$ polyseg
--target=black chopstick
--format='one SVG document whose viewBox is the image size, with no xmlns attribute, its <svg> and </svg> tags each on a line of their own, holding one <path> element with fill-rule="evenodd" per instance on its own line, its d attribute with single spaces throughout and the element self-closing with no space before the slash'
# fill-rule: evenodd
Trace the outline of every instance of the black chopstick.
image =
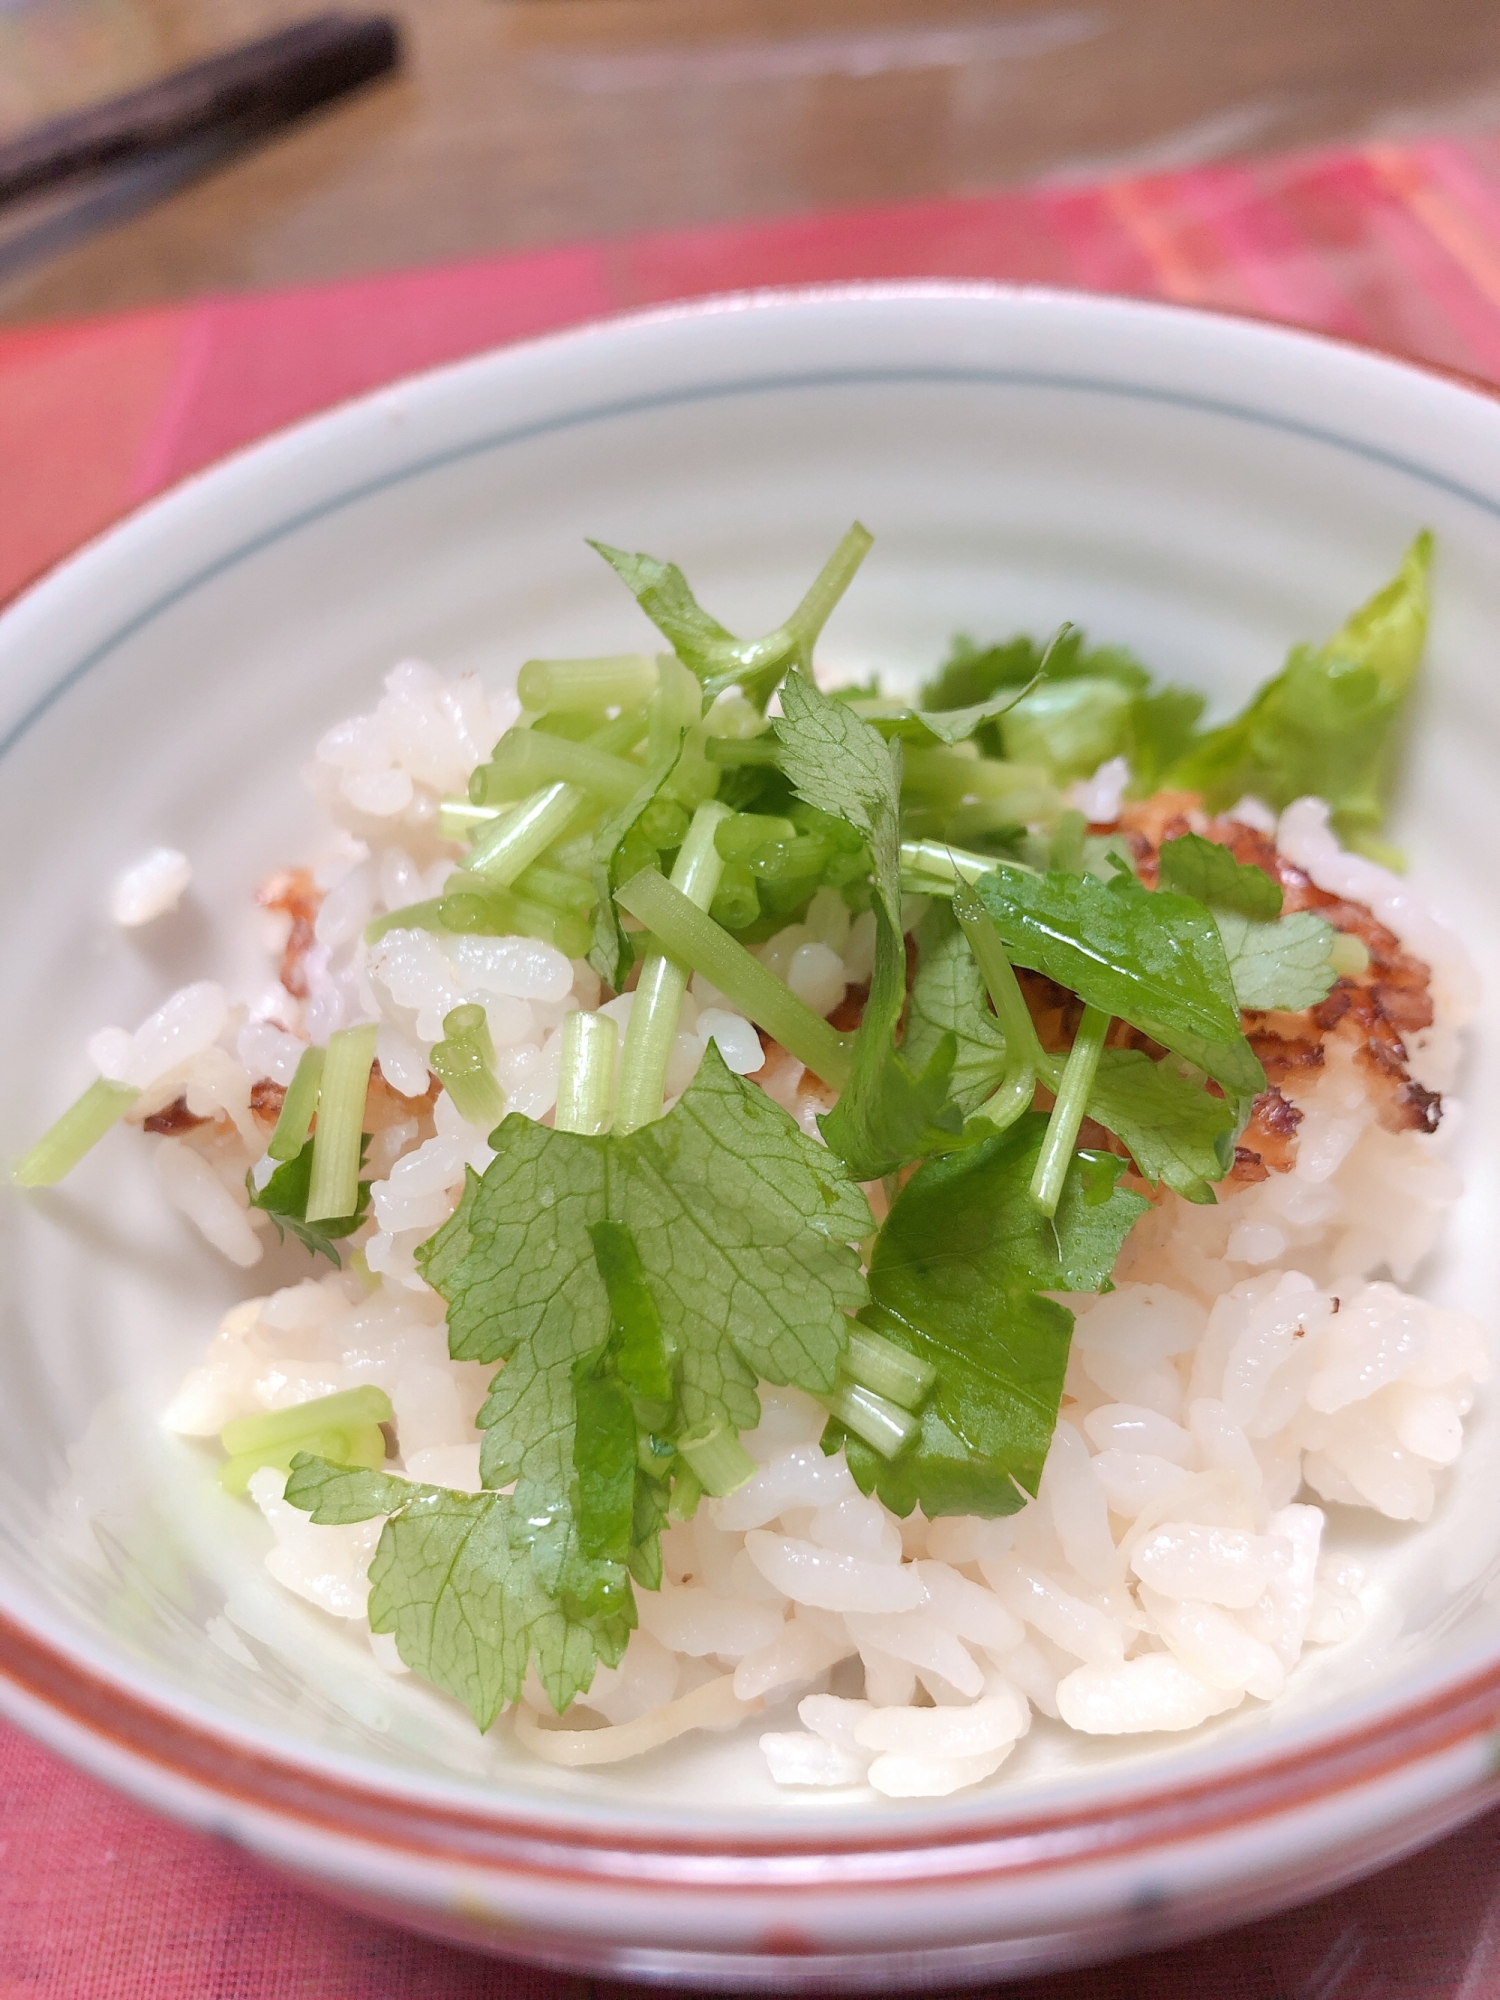
<svg viewBox="0 0 1500 2000">
<path fill-rule="evenodd" d="M 400 60 L 400 34 L 391 18 L 328 12 L 191 65 L 142 88 L 45 123 L 0 144 L 0 203 L 30 195 L 78 176 L 129 164 L 215 133 L 259 135 L 395 68 Z"/>
</svg>

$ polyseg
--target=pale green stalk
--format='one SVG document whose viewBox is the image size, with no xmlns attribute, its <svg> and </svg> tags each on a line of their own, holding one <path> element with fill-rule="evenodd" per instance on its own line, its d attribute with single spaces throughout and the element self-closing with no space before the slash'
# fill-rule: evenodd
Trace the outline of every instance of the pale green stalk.
<svg viewBox="0 0 1500 2000">
<path fill-rule="evenodd" d="M 296 1159 L 305 1144 L 317 1106 L 326 1052 L 315 1044 L 303 1049 L 292 1083 L 288 1086 L 267 1150 L 273 1160 L 284 1162 Z"/>
<path fill-rule="evenodd" d="M 835 1418 L 887 1459 L 894 1458 L 916 1434 L 921 1421 L 909 1411 L 857 1383 L 842 1378 L 830 1393 L 818 1398 Z"/>
<path fill-rule="evenodd" d="M 703 1491 L 715 1497 L 725 1497 L 747 1482 L 760 1469 L 740 1442 L 737 1433 L 726 1422 L 711 1422 L 697 1427 L 677 1441 L 677 1450 L 691 1469 Z"/>
<path fill-rule="evenodd" d="M 141 1094 L 137 1089 L 98 1077 L 13 1167 L 12 1180 L 20 1186 L 52 1185 L 61 1180 L 125 1113 Z"/>
<path fill-rule="evenodd" d="M 628 1133 L 658 1117 L 662 1111 L 666 1072 L 690 970 L 658 949 L 647 954 L 637 986 L 622 1053 L 614 1123 L 617 1132 Z M 692 905 L 705 912 L 718 887 L 724 865 L 714 842 L 714 832 L 730 809 L 711 801 L 698 806 L 673 868 L 671 883 Z"/>
<path fill-rule="evenodd" d="M 638 653 L 575 659 L 532 659 L 521 666 L 516 689 L 523 707 L 536 714 L 580 713 L 598 709 L 638 707 L 644 704 L 656 689 L 658 676 L 654 659 Z"/>
<path fill-rule="evenodd" d="M 498 886 L 509 886 L 555 842 L 566 834 L 576 817 L 589 803 L 586 793 L 574 784 L 559 781 L 543 787 L 506 816 L 478 834 L 463 864 L 467 871 L 481 874 L 485 880 Z"/>
<path fill-rule="evenodd" d="M 1049 1217 L 1055 1213 L 1096 1076 L 1111 1017 L 1095 1007 L 1086 1007 L 1057 1088 L 1057 1096 L 1028 1192 L 1036 1208 Z"/>
<path fill-rule="evenodd" d="M 310 1222 L 351 1216 L 356 1210 L 365 1105 L 378 1030 L 373 1022 L 335 1031 L 329 1038 L 319 1096 L 306 1220 Z"/>
<path fill-rule="evenodd" d="M 936 1370 L 893 1342 L 854 1323 L 850 1328 L 849 1340 L 842 1366 L 843 1375 L 852 1383 L 908 1410 L 916 1410 L 936 1380 Z"/>
<path fill-rule="evenodd" d="M 643 870 L 616 892 L 616 901 L 645 925 L 669 956 L 698 973 L 823 1081 L 841 1090 L 849 1077 L 852 1044 L 724 929 L 655 871 Z"/>
<path fill-rule="evenodd" d="M 558 1094 L 554 1123 L 556 1130 L 595 1137 L 609 1131 L 618 1028 L 612 1016 L 578 1010 L 567 1015 L 563 1023 Z"/>
</svg>

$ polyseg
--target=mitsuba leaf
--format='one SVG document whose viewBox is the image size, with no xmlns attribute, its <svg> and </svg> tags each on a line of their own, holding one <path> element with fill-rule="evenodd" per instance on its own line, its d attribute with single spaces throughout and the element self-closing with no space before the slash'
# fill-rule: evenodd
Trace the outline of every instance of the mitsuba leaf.
<svg viewBox="0 0 1500 2000">
<path fill-rule="evenodd" d="M 965 1143 L 963 1114 L 948 1093 L 957 1044 L 940 1038 L 918 1071 L 897 1048 L 895 1036 L 906 998 L 905 951 L 901 922 L 899 797 L 901 777 L 901 742 L 889 742 L 849 706 L 824 695 L 801 673 L 790 676 L 782 690 L 782 715 L 775 723 L 785 773 L 804 802 L 855 827 L 866 840 L 873 864 L 876 953 L 870 991 L 855 1042 L 850 1076 L 833 1111 L 819 1118 L 822 1135 L 856 1180 L 869 1181 L 891 1173 L 911 1160 Z"/>
<path fill-rule="evenodd" d="M 1144 1198 L 1113 1187 L 1114 1163 L 1100 1176 L 1088 1155 L 1074 1159 L 1054 1221 L 1042 1217 L 1028 1198 L 1028 1185 L 1047 1128 L 1046 1117 L 1028 1113 L 1009 1129 L 960 1154 L 923 1164 L 898 1195 L 876 1242 L 870 1268 L 871 1303 L 859 1317 L 875 1330 L 932 1365 L 938 1378 L 921 1411 L 921 1433 L 895 1460 L 886 1460 L 835 1425 L 825 1436 L 825 1450 L 843 1447 L 858 1483 L 904 1517 L 918 1504 L 930 1517 L 950 1512 L 995 1517 L 1016 1511 L 1036 1492 L 1057 1419 L 1073 1323 L 1070 1311 L 1038 1293 L 1104 1290 L 1125 1236 L 1148 1205 Z"/>
<path fill-rule="evenodd" d="M 1261 922 L 1227 911 L 1218 913 L 1217 921 L 1229 965 L 1238 1005 L 1244 1010 L 1300 1010 L 1315 1005 L 1327 996 L 1338 976 L 1328 957 L 1336 938 L 1333 928 L 1313 911 L 1294 912 L 1274 922 Z"/>
<path fill-rule="evenodd" d="M 642 554 L 632 554 L 598 541 L 590 542 L 631 591 L 643 611 L 671 642 L 680 660 L 701 679 L 706 703 L 730 686 L 739 685 L 748 698 L 763 706 L 785 673 L 795 666 L 811 672 L 813 645 L 871 545 L 872 536 L 857 522 L 848 531 L 788 621 L 758 640 L 739 640 L 700 606 L 679 566 Z"/>
<path fill-rule="evenodd" d="M 394 1636 L 400 1656 L 412 1670 L 464 1703 L 482 1731 L 519 1694 L 530 1661 L 559 1711 L 591 1684 L 598 1663 L 617 1665 L 635 1623 L 634 1602 L 618 1564 L 609 1590 L 591 1589 L 592 1606 L 543 1586 L 529 1541 L 533 1530 L 510 1497 L 489 1491 L 470 1494 L 342 1467 L 300 1454 L 293 1462 L 285 1497 L 319 1524 L 341 1524 L 387 1516 L 370 1570 L 369 1618 L 372 1630 Z"/>
<path fill-rule="evenodd" d="M 326 1256 L 336 1268 L 341 1267 L 341 1257 L 334 1244 L 355 1232 L 368 1217 L 371 1182 L 360 1180 L 355 1213 L 349 1217 L 306 1222 L 313 1154 L 313 1140 L 309 1138 L 294 1158 L 279 1165 L 262 1188 L 256 1189 L 252 1175 L 247 1175 L 246 1184 L 250 1205 L 269 1215 L 281 1241 L 288 1231 L 311 1252 Z M 363 1136 L 361 1148 L 361 1163 L 368 1145 L 368 1135 Z"/>
<path fill-rule="evenodd" d="M 1001 868 L 981 878 L 975 888 L 1014 962 L 1045 974 L 1103 1012 L 1122 1018 L 1216 1079 L 1230 1094 L 1252 1097 L 1265 1087 L 1264 1072 L 1240 1029 L 1239 1011 L 1219 930 L 1210 911 L 1197 900 L 1164 891 L 1149 892 L 1123 871 L 1106 884 L 1091 876 L 1057 872 L 1036 876 Z"/>
<path fill-rule="evenodd" d="M 675 1435 L 712 1419 L 749 1429 L 759 1420 L 758 1378 L 822 1393 L 832 1386 L 847 1340 L 847 1314 L 867 1298 L 854 1243 L 872 1227 L 867 1203 L 836 1160 L 757 1087 L 732 1074 L 711 1046 L 696 1078 L 669 1115 L 630 1134 L 593 1137 L 551 1131 L 513 1113 L 491 1135 L 496 1154 L 482 1178 L 470 1173 L 456 1214 L 417 1254 L 425 1277 L 447 1301 L 450 1349 L 455 1358 L 505 1363 L 480 1414 L 483 1478 L 490 1489 L 515 1483 L 507 1551 L 531 1566 L 525 1605 L 552 1600 L 584 1635 L 630 1600 L 628 1576 L 660 1577 L 654 1537 L 664 1512 L 667 1451 L 660 1480 L 637 1470 L 659 1420 Z M 555 1684 L 539 1664 L 548 1693 L 560 1707 L 572 1667 Z M 496 1601 L 502 1609 L 524 1598 L 517 1581 Z M 583 1640 L 572 1638 L 554 1657 L 570 1663 Z"/>
<path fill-rule="evenodd" d="M 1260 868 L 1239 863 L 1229 848 L 1191 832 L 1162 844 L 1158 856 L 1160 887 L 1195 898 L 1217 910 L 1232 911 L 1249 918 L 1266 921 L 1279 917 L 1283 902 L 1282 887 Z"/>
<path fill-rule="evenodd" d="M 1142 1176 L 1155 1184 L 1163 1183 L 1192 1202 L 1212 1203 L 1212 1184 L 1224 1177 L 1233 1165 L 1233 1146 L 1240 1120 L 1232 1103 L 1204 1089 L 1201 1074 L 1185 1074 L 1171 1056 L 1157 1062 L 1140 1050 L 1105 1049 L 1088 1103 L 1088 1115 L 1124 1142 Z"/>
<path fill-rule="evenodd" d="M 1282 672 L 1265 684 L 1237 718 L 1206 733 L 1172 766 L 1167 782 L 1201 792 L 1209 810 L 1221 810 L 1249 792 L 1278 810 L 1308 793 L 1326 799 L 1333 809 L 1333 823 L 1347 843 L 1372 838 L 1381 824 L 1394 759 L 1396 722 L 1420 661 L 1426 636 L 1431 535 L 1423 531 L 1408 548 L 1397 575 L 1321 646 L 1295 646 Z"/>
<path fill-rule="evenodd" d="M 954 1059 L 948 1087 L 952 1100 L 966 1116 L 978 1110 L 1001 1084 L 1007 1070 L 1007 1042 L 988 1003 L 982 974 L 946 900 L 935 900 L 918 933 L 918 967 L 911 991 L 902 1053 L 918 1068 L 932 1061 L 947 1037 L 953 1041 Z"/>
</svg>

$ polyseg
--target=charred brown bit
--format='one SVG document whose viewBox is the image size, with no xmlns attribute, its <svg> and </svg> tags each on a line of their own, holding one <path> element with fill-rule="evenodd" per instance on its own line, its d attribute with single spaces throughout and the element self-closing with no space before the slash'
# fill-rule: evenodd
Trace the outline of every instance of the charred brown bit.
<svg viewBox="0 0 1500 2000">
<path fill-rule="evenodd" d="M 1285 1172 L 1295 1156 L 1294 1131 L 1280 1131 L 1273 1146 L 1267 1138 L 1281 1114 L 1266 1103 L 1273 1095 L 1290 1112 L 1278 1086 L 1308 1076 L 1324 1064 L 1327 1042 L 1336 1037 L 1349 1045 L 1370 1086 L 1381 1126 L 1388 1131 L 1435 1131 L 1441 1116 L 1441 1098 L 1411 1078 L 1405 1036 L 1429 1028 L 1433 1019 L 1429 966 L 1407 953 L 1396 936 L 1365 906 L 1329 894 L 1279 851 L 1268 833 L 1227 816 L 1209 818 L 1195 793 L 1164 793 L 1124 807 L 1117 825 L 1096 830 L 1124 833 L 1146 886 L 1156 886 L 1159 846 L 1185 832 L 1195 832 L 1226 847 L 1242 865 L 1258 867 L 1282 888 L 1284 913 L 1310 909 L 1336 929 L 1361 941 L 1370 957 L 1366 972 L 1340 978 L 1322 1003 L 1302 1014 L 1245 1014 L 1244 1030 L 1266 1072 L 1270 1089 L 1258 1099 L 1230 1183 L 1264 1177 L 1256 1167 Z"/>
<path fill-rule="evenodd" d="M 285 1087 L 269 1078 L 260 1078 L 252 1084 L 250 1095 L 250 1110 L 259 1123 L 273 1127 L 278 1120 L 286 1092 Z"/>
<path fill-rule="evenodd" d="M 304 868 L 282 869 L 263 882 L 257 893 L 257 901 L 264 908 L 283 911 L 291 918 L 290 930 L 283 951 L 279 975 L 282 986 L 295 997 L 305 998 L 308 991 L 305 960 L 315 941 L 315 920 L 323 897 L 310 872 Z"/>
<path fill-rule="evenodd" d="M 191 1113 L 184 1093 L 168 1105 L 144 1118 L 142 1124 L 144 1131 L 167 1136 L 177 1136 L 213 1122 L 209 1118 Z"/>
</svg>

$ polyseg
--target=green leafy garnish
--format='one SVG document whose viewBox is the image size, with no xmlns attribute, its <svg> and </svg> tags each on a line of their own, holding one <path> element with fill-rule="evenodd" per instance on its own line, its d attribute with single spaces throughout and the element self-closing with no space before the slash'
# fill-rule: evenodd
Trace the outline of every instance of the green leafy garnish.
<svg viewBox="0 0 1500 2000">
<path fill-rule="evenodd" d="M 616 571 L 648 617 L 669 640 L 683 664 L 700 678 L 706 702 L 735 684 L 761 708 L 790 667 L 811 671 L 813 644 L 873 542 L 869 532 L 856 522 L 848 531 L 796 609 L 786 622 L 758 640 L 740 641 L 700 606 L 679 566 L 642 554 L 631 554 L 598 541 L 590 543 Z"/>
<path fill-rule="evenodd" d="M 1202 792 L 1209 810 L 1221 810 L 1250 793 L 1278 810 L 1309 793 L 1326 799 L 1333 810 L 1333 824 L 1347 844 L 1369 843 L 1380 828 L 1394 759 L 1396 722 L 1420 661 L 1426 637 L 1431 536 L 1424 530 L 1408 548 L 1397 575 L 1321 646 L 1294 646 L 1282 673 L 1263 686 L 1238 718 L 1208 732 L 1172 766 L 1167 782 Z"/>
<path fill-rule="evenodd" d="M 589 963 L 607 985 L 621 991 L 635 957 L 631 943 L 620 922 L 614 892 L 644 865 L 659 866 L 658 850 L 642 834 L 642 824 L 670 781 L 681 758 L 684 738 L 679 735 L 675 744 L 645 772 L 637 793 L 601 826 L 594 838 L 591 859 L 593 884 L 596 897 L 592 917 L 593 933 L 588 955 Z"/>
<path fill-rule="evenodd" d="M 874 1491 L 897 1513 L 1005 1515 L 1016 1511 L 1036 1492 L 1057 1419 L 1073 1322 L 1072 1314 L 1041 1291 L 1085 1292 L 1105 1289 L 1126 1233 L 1148 1205 L 1144 1198 L 1113 1187 L 1120 1162 L 1080 1155 L 1069 1170 L 1054 1219 L 1039 1216 L 1026 1192 L 1048 1127 L 1044 1115 L 1027 1114 L 1008 1130 L 963 1153 L 924 1164 L 899 1194 L 877 1239 L 870 1266 L 871 1302 L 859 1319 L 936 1370 L 937 1382 L 920 1410 L 920 1431 L 911 1445 L 890 1461 L 834 1425 L 825 1436 L 825 1450 L 844 1445 L 851 1470 L 864 1492 Z"/>
<path fill-rule="evenodd" d="M 300 1456 L 294 1459 L 284 1497 L 319 1524 L 337 1525 L 388 1516 L 370 1568 L 369 1622 L 373 1631 L 394 1635 L 401 1658 L 412 1670 L 464 1703 L 482 1731 L 488 1728 L 502 1707 L 518 1698 L 529 1662 L 534 1662 L 549 1697 L 560 1710 L 591 1685 L 598 1663 L 617 1664 L 636 1620 L 627 1585 L 614 1608 L 586 1610 L 546 1585 L 536 1555 L 536 1526 L 521 1516 L 509 1498 L 488 1490 L 474 1495 Z"/>
<path fill-rule="evenodd" d="M 1234 1138 L 1240 1121 L 1228 1100 L 1205 1089 L 1200 1072 L 1185 1072 L 1172 1056 L 1156 1061 L 1140 1050 L 1107 1049 L 1102 1055 L 1089 1100 L 1088 1115 L 1125 1143 L 1141 1175 L 1154 1184 L 1164 1184 L 1193 1203 L 1212 1203 L 1212 1183 L 1224 1178 L 1234 1163 Z"/>
<path fill-rule="evenodd" d="M 847 705 L 824 696 L 804 674 L 793 674 L 782 689 L 782 715 L 775 723 L 787 776 L 804 802 L 857 828 L 869 846 L 875 886 L 876 956 L 870 992 L 855 1041 L 850 1077 L 834 1109 L 818 1120 L 825 1138 L 856 1180 L 874 1180 L 922 1155 L 943 1151 L 963 1142 L 963 1116 L 948 1091 L 957 1047 L 952 1037 L 940 1039 L 918 1072 L 896 1048 L 895 1035 L 905 1001 L 905 952 L 901 919 L 899 803 L 901 760 L 900 740 L 889 743 Z"/>
<path fill-rule="evenodd" d="M 1011 957 L 1019 965 L 1042 972 L 1102 1011 L 1123 1019 L 1216 1079 L 1229 1093 L 1252 1097 L 1265 1087 L 1264 1072 L 1240 1029 L 1239 1011 L 1219 931 L 1209 910 L 1197 900 L 1160 890 L 1151 893 L 1123 871 L 1106 884 L 1090 876 L 1053 872 L 1040 877 L 1004 868 L 983 876 L 974 887 Z"/>
<path fill-rule="evenodd" d="M 481 1179 L 470 1172 L 457 1212 L 416 1255 L 426 1278 L 448 1303 L 450 1353 L 457 1359 L 505 1363 L 480 1414 L 486 1487 L 514 1485 L 504 1532 L 486 1530 L 486 1563 L 526 1563 L 530 1578 L 506 1581 L 498 1606 L 554 1604 L 568 1631 L 535 1657 L 543 1685 L 560 1708 L 576 1689 L 577 1632 L 599 1632 L 607 1649 L 618 1618 L 632 1617 L 628 1572 L 651 1581 L 673 1441 L 759 1421 L 758 1379 L 825 1393 L 834 1383 L 849 1334 L 846 1315 L 867 1297 L 854 1243 L 871 1229 L 869 1209 L 836 1160 L 756 1086 L 732 1074 L 711 1046 L 695 1079 L 669 1115 L 622 1136 L 553 1132 L 513 1113 L 491 1134 L 496 1155 Z M 407 1590 L 415 1603 L 437 1586 L 413 1576 Z M 634 1475 L 642 1459 L 662 1472 Z"/>
<path fill-rule="evenodd" d="M 987 1002 L 983 977 L 948 902 L 934 901 L 917 934 L 919 955 L 917 972 L 912 985 L 903 1048 L 907 1060 L 919 1069 L 929 1063 L 947 1038 L 953 1040 L 955 1053 L 948 1086 L 953 1101 L 965 1116 L 973 1114 L 1002 1082 L 1008 1067 L 1007 1039 Z"/>
<path fill-rule="evenodd" d="M 1218 913 L 1217 922 L 1230 968 L 1237 1004 L 1245 1010 L 1283 1009 L 1294 1012 L 1318 1004 L 1331 990 L 1337 975 L 1329 956 L 1337 935 L 1331 926 L 1312 911 L 1301 910 L 1272 922 L 1262 922 L 1228 911 Z"/>
<path fill-rule="evenodd" d="M 334 1243 L 352 1234 L 363 1224 L 369 1213 L 371 1182 L 359 1180 L 356 1211 L 347 1217 L 307 1222 L 306 1216 L 315 1142 L 310 1137 L 294 1157 L 277 1167 L 264 1186 L 257 1191 L 251 1171 L 245 1180 L 251 1206 L 269 1214 L 280 1241 L 288 1231 L 312 1253 L 324 1255 L 338 1268 L 342 1259 Z M 362 1136 L 360 1163 L 368 1149 L 369 1135 Z"/>
<path fill-rule="evenodd" d="M 1218 910 L 1234 911 L 1246 917 L 1261 920 L 1275 919 L 1281 913 L 1283 897 L 1282 887 L 1260 868 L 1239 863 L 1229 848 L 1191 832 L 1162 844 L 1158 857 L 1160 887 L 1195 898 Z"/>
</svg>

